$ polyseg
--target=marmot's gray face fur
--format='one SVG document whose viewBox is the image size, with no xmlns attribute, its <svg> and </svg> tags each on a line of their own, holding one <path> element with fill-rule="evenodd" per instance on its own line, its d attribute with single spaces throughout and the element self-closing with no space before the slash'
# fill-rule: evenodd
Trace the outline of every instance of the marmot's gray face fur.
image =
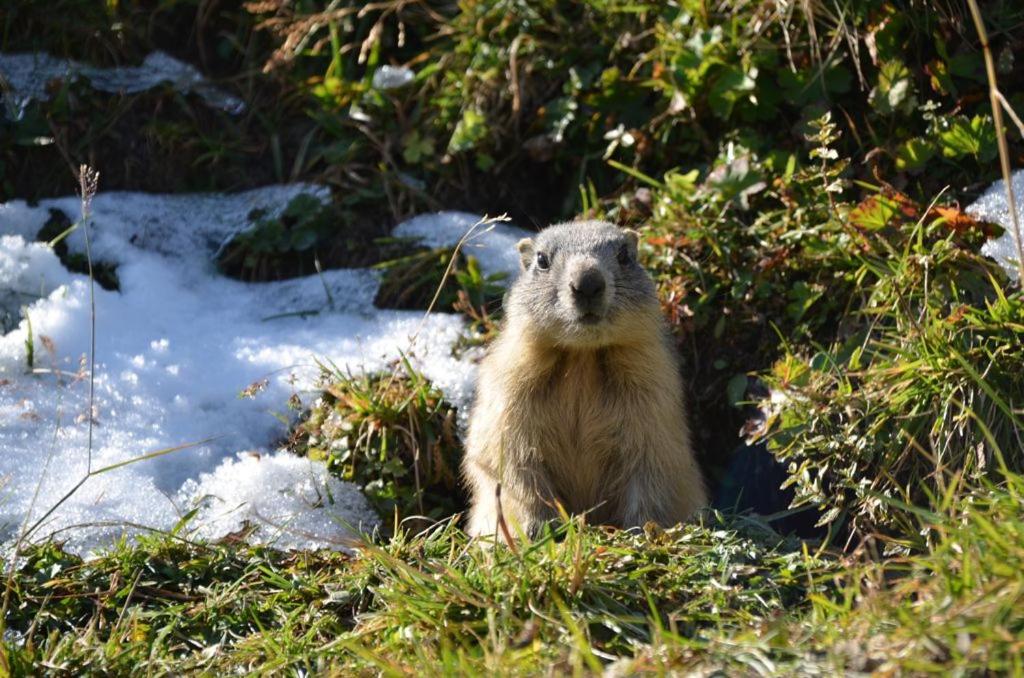
<svg viewBox="0 0 1024 678">
<path fill-rule="evenodd" d="M 532 239 L 525 239 L 519 242 L 522 271 L 508 297 L 508 314 L 519 319 L 526 319 L 538 336 L 555 344 L 574 347 L 597 347 L 615 343 L 618 339 L 633 336 L 629 327 L 642 315 L 659 312 L 653 281 L 637 260 L 637 233 L 601 221 L 578 221 L 549 227 Z"/>
</svg>

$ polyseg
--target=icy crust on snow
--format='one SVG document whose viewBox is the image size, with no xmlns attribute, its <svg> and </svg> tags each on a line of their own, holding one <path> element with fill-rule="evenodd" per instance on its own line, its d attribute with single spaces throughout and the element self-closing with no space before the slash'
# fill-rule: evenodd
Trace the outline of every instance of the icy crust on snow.
<svg viewBox="0 0 1024 678">
<path fill-rule="evenodd" d="M 188 445 L 183 449 L 93 476 L 50 517 L 34 538 L 54 534 L 74 550 L 85 553 L 122 534 L 146 528 L 169 529 L 194 506 L 202 507 L 186 529 L 212 539 L 249 525 L 256 530 L 248 539 L 288 547 L 343 547 L 348 525 L 370 531 L 379 521 L 356 488 L 328 476 L 323 464 L 270 451 L 286 430 L 278 417 L 293 394 L 306 403 L 316 396 L 317 359 L 354 372 L 383 369 L 402 353 L 463 410 L 471 397 L 475 365 L 471 357 L 453 358 L 452 347 L 465 328 L 459 315 L 377 310 L 371 304 L 379 282 L 373 270 L 326 270 L 323 275 L 278 282 L 247 284 L 220 276 L 211 261 L 227 237 L 248 225 L 247 214 L 258 208 L 275 214 L 300 192 L 327 196 L 314 186 L 296 185 L 270 187 L 235 195 L 160 196 L 131 193 L 101 193 L 92 201 L 91 246 L 94 259 L 116 263 L 120 291 L 96 290 L 97 339 L 92 470 L 97 470 L 165 448 Z M 29 511 L 37 483 L 43 480 L 31 516 L 37 520 L 87 472 L 89 382 L 84 362 L 89 350 L 90 315 L 87 277 L 67 272 L 47 246 L 30 241 L 56 208 L 75 221 L 81 211 L 78 198 L 60 198 L 31 207 L 17 201 L 0 206 L 0 302 L 16 320 L 24 306 L 34 335 L 35 373 L 27 374 L 26 349 L 29 322 L 23 319 L 0 340 L 0 542 L 10 543 Z M 441 213 L 417 220 L 416 231 L 443 243 L 443 233 L 461 238 L 463 225 L 477 223 L 470 215 Z M 84 229 L 78 229 L 66 239 L 72 250 L 84 250 Z M 488 233 L 477 243 L 483 253 L 491 250 Z M 254 383 L 250 398 L 238 395 Z"/>
<path fill-rule="evenodd" d="M 42 53 L 0 54 L 0 74 L 6 82 L 4 98 L 7 117 L 16 120 L 21 118 L 27 105 L 33 100 L 44 101 L 50 98 L 47 86 L 54 80 L 72 80 L 82 77 L 87 78 L 96 90 L 113 93 L 135 93 L 169 83 L 181 93 L 197 93 L 208 105 L 237 115 L 246 109 L 241 100 L 211 85 L 194 67 L 160 51 L 149 53 L 140 66 L 122 66 L 110 68 L 94 67 L 71 60 L 58 58 Z"/>
<path fill-rule="evenodd" d="M 1011 216 L 1004 182 L 1000 180 L 992 184 L 986 192 L 965 211 L 977 218 L 997 223 L 1006 230 L 1000 237 L 986 242 L 982 248 L 982 253 L 997 260 L 1012 278 L 1016 279 L 1020 276 L 1017 265 L 1018 253 L 1014 231 L 1013 221 Z M 1024 186 L 1024 170 L 1019 170 L 1012 175 L 1011 185 L 1017 205 L 1017 215 L 1020 222 L 1024 225 Z"/>
</svg>

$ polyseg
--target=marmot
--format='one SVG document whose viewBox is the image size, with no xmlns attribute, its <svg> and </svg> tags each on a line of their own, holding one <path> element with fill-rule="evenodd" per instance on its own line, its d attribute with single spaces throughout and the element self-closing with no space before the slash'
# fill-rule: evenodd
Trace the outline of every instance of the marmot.
<svg viewBox="0 0 1024 678">
<path fill-rule="evenodd" d="M 541 523 L 558 515 L 557 503 L 573 514 L 585 513 L 592 522 L 632 528 L 653 521 L 666 526 L 681 522 L 707 503 L 702 478 L 693 453 L 684 406 L 683 385 L 652 280 L 637 260 L 638 233 L 598 221 L 578 221 L 548 227 L 534 238 L 518 242 L 522 271 L 505 298 L 505 326 L 480 365 L 476 397 L 470 415 L 463 472 L 472 496 L 467 532 L 475 536 L 496 534 L 498 513 L 497 484 L 501 483 L 500 505 L 509 527 L 533 534 Z"/>
</svg>

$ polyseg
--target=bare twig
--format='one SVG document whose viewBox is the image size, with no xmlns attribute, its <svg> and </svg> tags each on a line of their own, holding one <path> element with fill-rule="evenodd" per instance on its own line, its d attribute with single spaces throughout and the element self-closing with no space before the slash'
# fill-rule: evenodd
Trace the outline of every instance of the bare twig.
<svg viewBox="0 0 1024 678">
<path fill-rule="evenodd" d="M 501 501 L 501 492 L 502 486 L 500 481 L 496 484 L 495 491 L 495 498 L 497 506 L 497 526 L 500 530 L 502 536 L 506 542 L 513 554 L 518 555 L 515 541 L 512 536 L 509 528 L 505 519 Z"/>
<path fill-rule="evenodd" d="M 996 96 L 1001 103 L 1006 113 L 1016 125 L 1021 136 L 1024 137 L 1024 123 L 1007 101 L 1001 92 L 996 91 Z"/>
</svg>

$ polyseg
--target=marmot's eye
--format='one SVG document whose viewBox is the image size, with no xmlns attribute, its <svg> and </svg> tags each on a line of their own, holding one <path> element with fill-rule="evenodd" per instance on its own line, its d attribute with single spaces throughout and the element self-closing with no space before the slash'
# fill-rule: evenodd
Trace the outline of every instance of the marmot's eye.
<svg viewBox="0 0 1024 678">
<path fill-rule="evenodd" d="M 536 258 L 536 265 L 539 270 L 548 270 L 550 265 L 548 257 L 544 252 L 538 252 Z"/>
<path fill-rule="evenodd" d="M 624 244 L 620 248 L 617 257 L 619 264 L 623 266 L 630 264 L 632 260 L 628 245 Z"/>
</svg>

